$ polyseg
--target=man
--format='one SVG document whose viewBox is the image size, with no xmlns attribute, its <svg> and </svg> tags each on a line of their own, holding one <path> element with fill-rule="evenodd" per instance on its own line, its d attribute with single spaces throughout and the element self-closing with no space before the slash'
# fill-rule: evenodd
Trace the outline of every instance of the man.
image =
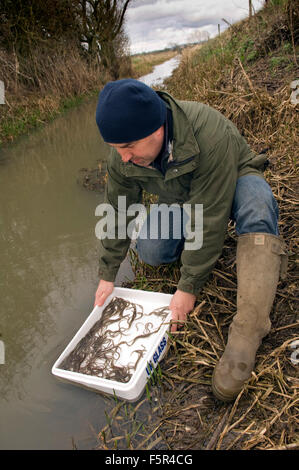
<svg viewBox="0 0 299 470">
<path fill-rule="evenodd" d="M 193 310 L 197 295 L 205 283 L 222 250 L 228 221 L 230 217 L 236 222 L 236 231 L 239 236 L 237 246 L 237 276 L 238 280 L 237 311 L 230 327 L 228 339 L 224 354 L 214 370 L 212 381 L 212 389 L 217 398 L 228 402 L 236 397 L 253 370 L 256 352 L 263 337 L 271 330 L 269 317 L 286 251 L 278 231 L 278 208 L 269 186 L 262 176 L 266 157 L 252 152 L 233 124 L 217 111 L 201 103 L 176 100 L 165 92 L 157 92 L 140 82 L 130 78 L 108 83 L 100 94 L 96 114 L 96 120 L 101 134 L 112 150 L 108 160 L 108 179 L 106 191 L 106 201 L 118 212 L 118 196 L 126 196 L 127 205 L 140 202 L 143 189 L 159 196 L 159 202 L 169 204 L 177 203 L 181 206 L 187 203 L 194 209 L 196 204 L 203 204 L 203 234 L 201 249 L 187 250 L 184 246 L 184 235 L 177 239 L 171 235 L 167 238 L 151 239 L 147 228 L 137 241 L 137 248 L 140 258 L 147 263 L 154 265 L 171 262 L 181 256 L 181 276 L 170 305 L 173 323 L 172 332 L 176 329 L 175 323 L 185 321 L 187 314 Z M 101 279 L 96 294 L 95 304 L 102 305 L 113 290 L 113 283 L 120 264 L 127 252 L 131 240 L 127 239 L 103 239 L 101 243 L 100 264 Z"/>
</svg>

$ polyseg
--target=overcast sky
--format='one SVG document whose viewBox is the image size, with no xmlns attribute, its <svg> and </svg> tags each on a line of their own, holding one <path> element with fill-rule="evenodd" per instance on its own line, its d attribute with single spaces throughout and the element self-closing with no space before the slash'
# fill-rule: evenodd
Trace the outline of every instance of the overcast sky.
<svg viewBox="0 0 299 470">
<path fill-rule="evenodd" d="M 126 15 L 126 29 L 130 39 L 131 49 L 131 53 L 145 52 L 163 49 L 175 44 L 182 44 L 187 42 L 191 42 L 195 32 L 201 31 L 209 33 L 210 37 L 216 36 L 219 23 L 222 31 L 228 26 L 223 22 L 222 18 L 226 19 L 230 24 L 248 16 L 248 0 L 133 0 L 128 9 Z M 261 8 L 264 0 L 251 0 L 256 11 Z"/>
</svg>

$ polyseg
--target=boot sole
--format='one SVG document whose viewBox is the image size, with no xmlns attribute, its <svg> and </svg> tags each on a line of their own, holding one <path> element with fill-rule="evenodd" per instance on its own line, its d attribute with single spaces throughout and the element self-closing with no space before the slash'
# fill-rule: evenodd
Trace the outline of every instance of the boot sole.
<svg viewBox="0 0 299 470">
<path fill-rule="evenodd" d="M 237 396 L 239 394 L 230 395 L 226 395 L 221 392 L 216 386 L 214 382 L 214 374 L 212 377 L 212 391 L 215 397 L 221 401 L 226 402 L 230 402 L 234 400 Z"/>
</svg>

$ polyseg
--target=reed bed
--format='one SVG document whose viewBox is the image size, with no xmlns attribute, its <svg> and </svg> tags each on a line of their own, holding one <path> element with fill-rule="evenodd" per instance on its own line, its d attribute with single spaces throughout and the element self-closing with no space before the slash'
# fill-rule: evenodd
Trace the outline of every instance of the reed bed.
<svg viewBox="0 0 299 470">
<path fill-rule="evenodd" d="M 216 108 L 234 122 L 254 150 L 259 152 L 266 148 L 270 164 L 265 175 L 279 204 L 280 214 L 280 231 L 288 246 L 289 261 L 287 278 L 279 283 L 271 315 L 272 328 L 258 350 L 255 368 L 245 386 L 234 402 L 227 404 L 215 399 L 211 391 L 211 378 L 214 367 L 224 351 L 229 325 L 236 310 L 237 283 L 235 257 L 237 239 L 233 223 L 229 223 L 223 251 L 207 283 L 199 295 L 195 308 L 182 328 L 170 336 L 170 347 L 154 386 L 148 387 L 146 399 L 134 405 L 109 402 L 111 419 L 105 428 L 97 434 L 99 441 L 98 448 L 236 450 L 294 450 L 299 448 L 299 384 L 298 365 L 291 359 L 299 356 L 291 347 L 299 338 L 298 305 L 298 210 L 298 107 L 290 102 L 290 82 L 298 77 L 297 49 L 294 30 L 289 32 L 289 47 L 285 45 L 291 9 L 294 2 L 289 1 L 276 11 L 266 9 L 252 19 L 234 27 L 199 51 L 184 54 L 181 64 L 164 87 L 177 98 L 202 101 Z M 126 286 L 174 294 L 180 274 L 180 262 L 154 268 L 139 262 L 135 252 L 131 251 L 132 264 L 135 271 L 135 280 Z M 256 37 L 257 29 L 260 34 L 248 54 L 256 56 L 254 61 L 248 59 L 244 42 Z M 273 59 L 278 53 L 284 57 L 273 70 Z M 244 43 L 236 41 L 241 31 Z M 123 411 L 130 405 L 131 415 Z M 268 46 L 269 50 L 262 52 L 262 48 Z"/>
</svg>

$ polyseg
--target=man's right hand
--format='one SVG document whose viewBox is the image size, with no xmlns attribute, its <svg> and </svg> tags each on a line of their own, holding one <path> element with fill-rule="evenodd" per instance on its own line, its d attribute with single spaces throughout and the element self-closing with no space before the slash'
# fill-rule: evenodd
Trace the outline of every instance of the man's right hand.
<svg viewBox="0 0 299 470">
<path fill-rule="evenodd" d="M 95 301 L 94 306 L 99 305 L 97 306 L 102 306 L 107 298 L 113 291 L 114 287 L 114 283 L 112 282 L 107 281 L 103 280 L 100 280 L 95 296 Z"/>
</svg>

